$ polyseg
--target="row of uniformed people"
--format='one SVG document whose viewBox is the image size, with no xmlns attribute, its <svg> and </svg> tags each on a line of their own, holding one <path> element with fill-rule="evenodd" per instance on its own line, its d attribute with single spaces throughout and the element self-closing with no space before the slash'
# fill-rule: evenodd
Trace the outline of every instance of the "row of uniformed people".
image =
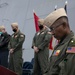
<svg viewBox="0 0 75 75">
<path fill-rule="evenodd" d="M 32 47 L 34 50 L 35 54 L 34 58 L 34 62 L 33 75 L 40 75 L 40 69 L 42 74 L 43 75 L 74 75 L 75 73 L 75 65 L 74 67 L 75 59 L 75 39 L 74 34 L 71 30 L 69 24 L 68 16 L 67 15 L 64 9 L 65 8 L 62 8 L 58 9 L 49 14 L 46 18 L 42 20 L 40 18 L 38 21 L 40 31 L 38 31 L 35 35 L 33 39 Z M 17 23 L 13 23 L 11 26 L 13 31 L 14 31 L 14 35 L 13 33 L 10 39 L 9 45 L 8 46 L 10 54 L 9 65 L 10 69 L 17 73 L 19 75 L 23 74 L 22 73 L 22 45 L 24 41 L 25 37 L 25 35 L 19 31 L 21 30 L 18 29 L 18 25 Z M 58 44 L 54 49 L 52 54 L 50 58 L 49 57 L 49 43 L 52 36 L 52 35 L 58 40 L 60 40 Z M 49 32 L 46 26 L 48 26 L 49 27 L 51 31 Z"/>
<path fill-rule="evenodd" d="M 51 13 L 45 18 L 42 20 L 43 19 L 39 19 L 38 23 L 39 25 L 40 31 L 36 32 L 36 33 L 33 39 L 32 47 L 34 50 L 35 54 L 34 58 L 34 62 L 33 75 L 40 75 L 40 71 L 42 74 L 43 75 L 75 75 L 75 39 L 74 34 L 72 30 L 70 28 L 68 17 L 66 13 L 64 8 L 60 8 L 56 10 Z M 52 34 L 58 41 L 59 39 L 59 41 L 58 45 L 56 45 L 52 53 L 50 58 L 48 57 L 48 53 L 49 49 L 48 48 L 49 41 L 51 37 Z M 50 32 L 46 30 L 46 26 L 49 27 L 50 31 Z"/>
</svg>

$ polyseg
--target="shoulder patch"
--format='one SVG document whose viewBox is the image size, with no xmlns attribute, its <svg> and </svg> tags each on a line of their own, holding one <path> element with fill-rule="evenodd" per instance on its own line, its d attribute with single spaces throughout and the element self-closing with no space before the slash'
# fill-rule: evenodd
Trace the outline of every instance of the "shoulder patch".
<svg viewBox="0 0 75 75">
<path fill-rule="evenodd" d="M 20 35 L 20 37 L 24 37 L 24 35 Z"/>
<path fill-rule="evenodd" d="M 75 39 L 72 39 L 69 44 L 69 46 L 75 46 Z"/>
<path fill-rule="evenodd" d="M 48 34 L 51 34 L 51 32 L 48 32 Z"/>
<path fill-rule="evenodd" d="M 66 53 L 75 53 L 75 47 L 68 47 Z"/>
<path fill-rule="evenodd" d="M 39 32 L 36 34 L 39 35 L 41 33 Z"/>
<path fill-rule="evenodd" d="M 40 33 L 42 34 L 46 33 L 44 32 Z"/>
</svg>

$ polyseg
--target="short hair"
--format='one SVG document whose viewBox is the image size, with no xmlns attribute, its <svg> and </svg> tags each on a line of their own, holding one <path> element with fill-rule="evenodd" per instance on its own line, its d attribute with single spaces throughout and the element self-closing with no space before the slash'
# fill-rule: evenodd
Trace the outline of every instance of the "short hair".
<svg viewBox="0 0 75 75">
<path fill-rule="evenodd" d="M 18 27 L 18 23 L 16 22 L 14 23 L 12 23 L 11 26 L 14 27 Z"/>
<path fill-rule="evenodd" d="M 39 19 L 38 21 L 38 25 L 43 25 L 44 23 L 44 19 Z"/>
<path fill-rule="evenodd" d="M 5 29 L 5 26 L 3 25 L 0 26 L 0 31 L 3 29 Z"/>
</svg>

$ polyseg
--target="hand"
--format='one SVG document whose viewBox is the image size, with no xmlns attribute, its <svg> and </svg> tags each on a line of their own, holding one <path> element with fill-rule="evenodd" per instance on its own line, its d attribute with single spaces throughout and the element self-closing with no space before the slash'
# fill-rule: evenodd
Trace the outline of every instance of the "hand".
<svg viewBox="0 0 75 75">
<path fill-rule="evenodd" d="M 14 51 L 14 49 L 10 49 L 9 53 L 13 53 Z"/>
<path fill-rule="evenodd" d="M 39 51 L 39 49 L 38 48 L 34 46 L 33 49 L 34 47 L 34 52 L 38 53 Z"/>
</svg>

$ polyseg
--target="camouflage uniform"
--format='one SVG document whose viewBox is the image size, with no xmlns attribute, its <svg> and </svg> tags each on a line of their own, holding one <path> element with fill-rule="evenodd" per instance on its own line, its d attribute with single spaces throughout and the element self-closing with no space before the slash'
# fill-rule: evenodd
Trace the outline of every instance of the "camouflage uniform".
<svg viewBox="0 0 75 75">
<path fill-rule="evenodd" d="M 25 39 L 25 35 L 19 31 L 15 34 L 16 33 L 12 34 L 9 45 L 9 47 L 8 45 L 9 49 L 14 48 L 14 52 L 12 53 L 10 53 L 9 62 L 9 69 L 13 70 L 15 72 L 19 75 L 22 75 L 22 65 L 23 61 L 22 56 L 22 46 Z"/>
<path fill-rule="evenodd" d="M 33 75 L 40 75 L 40 68 L 43 75 L 46 71 L 49 63 L 48 64 L 49 52 L 49 43 L 52 36 L 50 33 L 50 31 L 49 33 L 47 29 L 43 29 L 45 30 L 42 30 L 36 33 L 33 39 L 32 48 L 34 46 L 38 47 L 39 51 L 38 53 L 35 53 L 34 58 L 34 66 Z"/>
</svg>

